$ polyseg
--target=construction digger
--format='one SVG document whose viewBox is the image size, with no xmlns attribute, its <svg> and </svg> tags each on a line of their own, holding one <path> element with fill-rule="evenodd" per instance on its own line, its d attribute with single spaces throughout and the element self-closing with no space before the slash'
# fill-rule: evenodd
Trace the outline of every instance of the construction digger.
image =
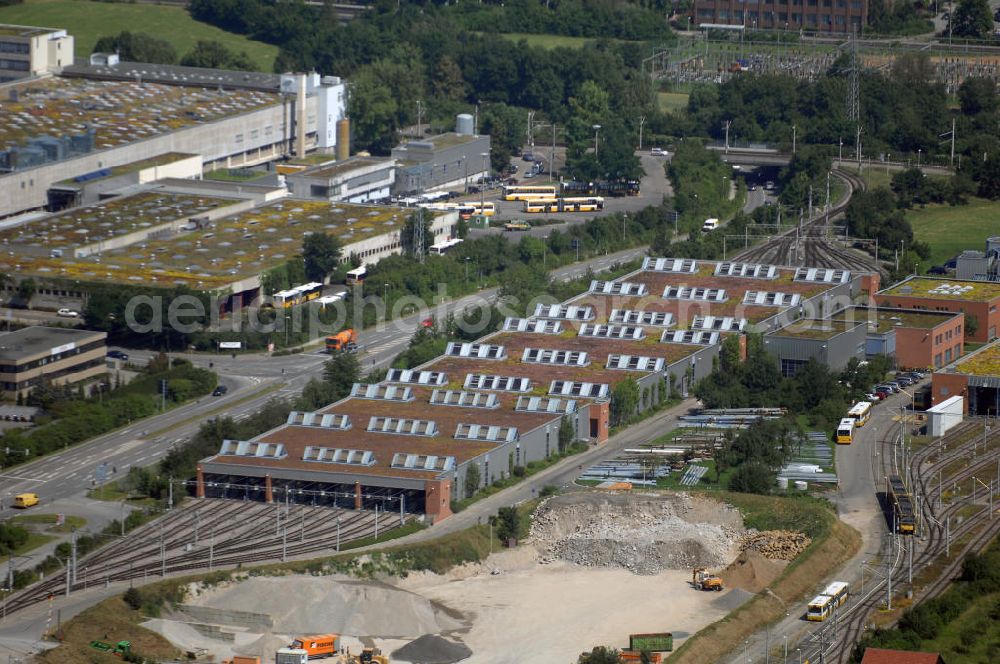
<svg viewBox="0 0 1000 664">
<path fill-rule="evenodd" d="M 724 586 L 721 578 L 710 573 L 704 568 L 694 568 L 692 580 L 692 584 L 695 589 L 707 591 L 722 591 Z"/>
</svg>

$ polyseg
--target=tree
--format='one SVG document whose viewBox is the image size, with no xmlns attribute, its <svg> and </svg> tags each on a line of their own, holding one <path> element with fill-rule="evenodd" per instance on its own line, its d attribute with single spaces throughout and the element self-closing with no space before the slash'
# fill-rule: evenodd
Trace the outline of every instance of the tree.
<svg viewBox="0 0 1000 664">
<path fill-rule="evenodd" d="M 246 71 L 252 71 L 257 69 L 245 52 L 237 53 L 233 52 L 220 42 L 214 41 L 198 40 L 194 48 L 181 59 L 180 64 L 185 66 Z"/>
<path fill-rule="evenodd" d="M 468 464 L 463 484 L 464 494 L 465 498 L 470 498 L 478 491 L 481 478 L 478 465 L 474 462 Z"/>
<path fill-rule="evenodd" d="M 424 213 L 422 210 L 409 216 L 406 221 L 400 233 L 400 243 L 404 250 L 411 255 L 416 256 L 420 254 L 427 255 L 430 247 L 434 243 L 434 238 L 432 230 L 432 215 Z M 422 220 L 423 227 L 423 243 L 422 247 L 416 246 L 416 232 Z"/>
<path fill-rule="evenodd" d="M 360 375 L 360 366 L 356 354 L 345 351 L 335 353 L 324 365 L 323 378 L 331 390 L 330 395 L 332 400 L 336 401 L 349 395 L 353 384 L 359 381 Z"/>
<path fill-rule="evenodd" d="M 303 242 L 302 253 L 306 278 L 311 281 L 325 282 L 325 278 L 331 273 L 338 264 L 342 253 L 342 246 L 339 240 L 332 235 L 322 232 L 318 232 L 308 235 Z"/>
<path fill-rule="evenodd" d="M 634 379 L 629 378 L 620 382 L 612 389 L 611 400 L 611 426 L 618 426 L 626 423 L 636 412 L 639 402 L 640 394 L 638 385 Z"/>
<path fill-rule="evenodd" d="M 960 86 L 958 93 L 963 115 L 973 116 L 983 113 L 995 113 L 998 107 L 998 99 L 995 82 L 991 79 L 983 77 L 971 77 L 965 79 Z"/>
<path fill-rule="evenodd" d="M 769 494 L 774 484 L 775 478 L 774 473 L 761 463 L 749 462 L 738 466 L 730 478 L 728 486 L 729 490 L 744 493 Z"/>
<path fill-rule="evenodd" d="M 435 96 L 443 99 L 460 100 L 466 95 L 465 82 L 462 76 L 462 72 L 455 60 L 448 55 L 444 55 L 438 61 L 431 84 Z"/>
<path fill-rule="evenodd" d="M 24 307 L 30 309 L 31 305 L 31 300 L 37 289 L 36 282 L 30 277 L 20 281 L 17 288 L 17 293 L 18 297 L 22 302 Z"/>
<path fill-rule="evenodd" d="M 361 67 L 351 80 L 348 101 L 348 114 L 352 121 L 356 141 L 359 148 L 368 150 L 376 154 L 386 155 L 395 143 L 398 126 L 395 121 L 397 110 L 397 103 L 392 91 L 370 67 Z"/>
<path fill-rule="evenodd" d="M 576 437 L 576 431 L 569 417 L 564 415 L 561 419 L 560 426 L 558 433 L 558 448 L 560 453 L 564 453 L 573 443 Z"/>
<path fill-rule="evenodd" d="M 578 658 L 577 664 L 618 664 L 622 661 L 618 650 L 607 646 L 598 646 L 593 648 L 591 652 L 587 653 L 582 653 Z"/>
<path fill-rule="evenodd" d="M 952 13 L 951 18 L 951 33 L 955 36 L 974 38 L 984 38 L 988 37 L 993 27 L 993 19 L 988 0 L 959 0 L 958 5 Z"/>
<path fill-rule="evenodd" d="M 133 33 L 128 31 L 122 31 L 116 35 L 104 36 L 99 39 L 93 49 L 92 53 L 117 53 L 121 60 L 135 62 L 159 64 L 176 64 L 178 56 L 176 50 L 171 43 L 142 32 Z"/>
<path fill-rule="evenodd" d="M 503 542 L 519 538 L 519 516 L 517 506 L 500 507 L 494 520 L 494 524 L 496 529 L 496 537 Z"/>
<path fill-rule="evenodd" d="M 964 335 L 967 340 L 976 335 L 979 328 L 979 322 L 977 316 L 967 313 L 965 314 Z"/>
</svg>

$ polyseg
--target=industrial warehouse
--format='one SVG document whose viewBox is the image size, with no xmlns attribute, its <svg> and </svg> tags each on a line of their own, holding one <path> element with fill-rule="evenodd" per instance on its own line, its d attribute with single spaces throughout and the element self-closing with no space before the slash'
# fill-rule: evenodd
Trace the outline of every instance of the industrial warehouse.
<svg viewBox="0 0 1000 664">
<path fill-rule="evenodd" d="M 588 291 L 563 303 L 538 306 L 529 318 L 507 318 L 501 330 L 472 343 L 450 343 L 444 355 L 413 370 L 392 369 L 381 384 L 355 384 L 351 396 L 314 413 L 292 412 L 286 424 L 248 441 L 226 440 L 217 454 L 200 462 L 197 483 L 197 496 L 287 501 L 422 513 L 434 522 L 451 515 L 450 501 L 465 498 L 469 469 L 474 466 L 481 486 L 510 475 L 514 469 L 557 452 L 560 425 L 568 419 L 576 440 L 603 443 L 609 436 L 610 397 L 615 385 L 628 378 L 637 381 L 641 411 L 668 399 L 670 391 L 686 395 L 695 382 L 710 373 L 724 337 L 750 331 L 779 331 L 804 315 L 834 314 L 870 285 L 870 276 L 843 271 L 664 258 L 646 258 L 641 269 L 614 281 L 593 281 Z M 855 347 L 841 351 L 854 357 Z"/>
</svg>

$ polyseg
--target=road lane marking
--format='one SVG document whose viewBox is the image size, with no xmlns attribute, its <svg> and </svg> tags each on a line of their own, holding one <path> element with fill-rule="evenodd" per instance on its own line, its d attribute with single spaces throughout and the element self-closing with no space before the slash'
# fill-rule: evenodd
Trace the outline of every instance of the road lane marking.
<svg viewBox="0 0 1000 664">
<path fill-rule="evenodd" d="M 0 474 L 0 478 L 5 478 L 17 480 L 28 481 L 37 481 L 37 478 L 33 478 L 4 474 Z"/>
</svg>

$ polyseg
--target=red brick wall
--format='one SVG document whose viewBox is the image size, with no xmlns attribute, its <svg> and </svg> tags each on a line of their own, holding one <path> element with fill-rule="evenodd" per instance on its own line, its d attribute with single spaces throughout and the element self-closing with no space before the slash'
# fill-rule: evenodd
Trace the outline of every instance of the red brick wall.
<svg viewBox="0 0 1000 664">
<path fill-rule="evenodd" d="M 430 519 L 432 524 L 451 516 L 452 512 L 450 508 L 451 480 L 427 480 L 425 483 L 425 514 Z"/>
<path fill-rule="evenodd" d="M 875 298 L 879 307 L 894 307 L 906 309 L 918 309 L 930 311 L 939 311 L 962 312 L 975 316 L 978 322 L 978 328 L 975 335 L 969 337 L 969 341 L 984 342 L 989 340 L 989 329 L 994 328 L 1000 333 L 1000 297 L 991 302 L 973 302 L 902 295 L 892 295 L 880 294 Z M 997 311 L 990 312 L 991 305 Z"/>
<path fill-rule="evenodd" d="M 589 422 L 597 421 L 597 429 L 596 442 L 600 443 L 607 442 L 609 435 L 610 402 L 593 403 L 589 407 Z"/>
<path fill-rule="evenodd" d="M 896 339 L 895 352 L 897 364 L 900 368 L 913 369 L 940 368 L 961 356 L 964 344 L 964 315 L 930 329 L 919 329 L 902 327 L 896 328 Z M 946 350 L 952 351 L 950 356 L 946 356 Z"/>
<path fill-rule="evenodd" d="M 967 376 L 956 374 L 934 373 L 932 377 L 932 401 L 931 405 L 936 405 L 949 398 L 955 396 L 961 396 L 965 397 L 965 402 L 964 406 L 966 413 L 968 409 Z"/>
</svg>

